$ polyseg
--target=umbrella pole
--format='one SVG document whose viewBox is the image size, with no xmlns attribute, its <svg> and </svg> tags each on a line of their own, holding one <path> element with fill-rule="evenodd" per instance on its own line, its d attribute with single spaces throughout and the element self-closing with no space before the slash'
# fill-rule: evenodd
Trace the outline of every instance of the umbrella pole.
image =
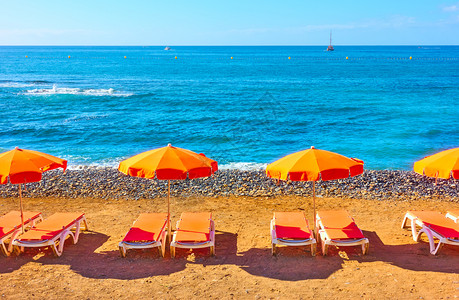
<svg viewBox="0 0 459 300">
<path fill-rule="evenodd" d="M 21 184 L 19 184 L 19 188 L 20 204 L 20 209 L 21 219 L 21 223 L 22 233 L 24 233 L 24 221 L 23 212 L 22 197 L 22 193 Z"/>
<path fill-rule="evenodd" d="M 316 220 L 316 214 L 315 197 L 315 181 L 313 181 L 313 215 L 314 213 L 313 218 L 313 232 L 315 232 Z"/>
<path fill-rule="evenodd" d="M 170 243 L 171 241 L 171 230 L 170 213 L 170 180 L 168 180 L 168 192 L 167 196 L 168 206 L 168 215 L 167 219 L 168 233 L 168 239 Z"/>
</svg>

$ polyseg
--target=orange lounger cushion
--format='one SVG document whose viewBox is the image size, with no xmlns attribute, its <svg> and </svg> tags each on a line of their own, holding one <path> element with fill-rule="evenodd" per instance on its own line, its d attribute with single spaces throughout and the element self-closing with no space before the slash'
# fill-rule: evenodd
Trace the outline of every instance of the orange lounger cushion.
<svg viewBox="0 0 459 300">
<path fill-rule="evenodd" d="M 0 237 L 2 237 L 8 234 L 21 227 L 21 215 L 19 211 L 12 211 L 0 217 Z M 23 213 L 24 223 L 26 224 L 30 220 L 37 218 L 41 213 L 39 212 L 28 212 L 24 211 Z"/>
<path fill-rule="evenodd" d="M 274 212 L 274 224 L 277 238 L 284 239 L 297 239 L 301 240 L 310 239 L 312 236 L 309 228 L 308 223 L 303 212 Z"/>
<path fill-rule="evenodd" d="M 431 211 L 408 211 L 408 215 L 409 214 L 418 219 L 427 227 L 441 235 L 446 238 L 459 239 L 459 224 L 447 218 L 439 212 Z"/>
<path fill-rule="evenodd" d="M 195 243 L 210 241 L 211 224 L 212 214 L 210 213 L 182 213 L 181 218 L 179 222 L 179 228 L 177 228 L 175 239 L 176 242 L 197 242 Z"/>
<path fill-rule="evenodd" d="M 35 241 L 44 240 L 48 240 L 53 238 L 61 233 L 65 229 L 73 225 L 75 221 L 80 219 L 84 217 L 84 213 L 56 213 L 51 216 L 42 222 L 35 226 L 25 233 L 18 238 L 18 240 L 25 241 L 30 241 L 37 240 Z"/>
<path fill-rule="evenodd" d="M 159 239 L 167 224 L 167 213 L 142 213 L 131 228 L 123 240 L 125 242 L 155 241 Z"/>
<path fill-rule="evenodd" d="M 323 211 L 317 212 L 317 214 L 323 227 L 322 228 L 326 231 L 328 236 L 332 239 L 361 239 L 365 238 L 361 231 L 346 211 L 342 210 L 335 211 Z"/>
</svg>

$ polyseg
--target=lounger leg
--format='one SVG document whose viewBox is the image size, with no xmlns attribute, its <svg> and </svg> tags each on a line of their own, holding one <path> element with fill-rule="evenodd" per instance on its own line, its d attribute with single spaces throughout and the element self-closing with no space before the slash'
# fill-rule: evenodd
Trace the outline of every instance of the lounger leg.
<svg viewBox="0 0 459 300">
<path fill-rule="evenodd" d="M 158 248 L 160 252 L 161 257 L 165 258 L 166 245 L 167 241 L 168 231 L 166 230 L 165 229 L 162 233 L 161 237 L 159 241 L 161 242 L 161 246 Z"/>
<path fill-rule="evenodd" d="M 431 254 L 436 255 L 441 248 L 442 248 L 443 244 L 444 244 L 442 240 L 439 240 L 439 241 L 435 249 L 432 252 L 432 244 L 431 247 Z"/>
<path fill-rule="evenodd" d="M 312 256 L 316 256 L 317 246 L 317 244 L 316 243 L 312 243 L 311 246 L 311 254 Z"/>
<path fill-rule="evenodd" d="M 171 258 L 175 258 L 175 247 L 174 246 L 170 246 L 170 250 Z"/>
<path fill-rule="evenodd" d="M 322 241 L 322 252 L 323 256 L 326 256 L 328 252 L 328 245 L 324 242 L 326 241 Z"/>
<path fill-rule="evenodd" d="M 59 251 L 56 245 L 56 243 L 55 243 L 51 246 L 54 256 L 56 257 L 60 257 L 62 254 L 63 253 Z M 61 243 L 63 244 L 62 241 Z"/>
<path fill-rule="evenodd" d="M 369 250 L 369 243 L 367 242 L 363 244 L 362 245 L 362 254 L 364 255 L 368 254 Z"/>
<path fill-rule="evenodd" d="M 437 246 L 435 246 L 435 244 L 434 237 L 430 230 L 423 227 L 419 232 L 418 236 L 417 237 L 417 241 L 421 240 L 420 239 L 421 234 L 424 233 L 427 235 L 429 241 L 430 251 L 431 254 L 436 255 L 438 251 L 439 251 L 443 244 L 441 240 L 440 239 Z"/>
<path fill-rule="evenodd" d="M 272 255 L 275 256 L 276 256 L 277 253 L 276 248 L 276 244 L 272 243 Z"/>
<path fill-rule="evenodd" d="M 83 222 L 84 226 L 84 227 L 85 228 L 80 230 L 87 231 L 89 230 L 85 216 L 83 214 L 83 216 L 78 222 L 80 225 L 81 228 L 81 222 Z"/>
<path fill-rule="evenodd" d="M 210 246 L 210 256 L 215 256 L 215 246 Z"/>
<path fill-rule="evenodd" d="M 407 220 L 408 216 L 407 218 L 407 215 L 405 215 L 403 220 L 401 228 L 403 229 L 406 228 Z"/>
<path fill-rule="evenodd" d="M 62 255 L 65 242 L 67 236 L 71 236 L 74 245 L 77 241 L 77 237 L 76 239 L 75 236 L 70 230 L 64 230 L 61 234 L 60 236 L 52 246 L 53 253 L 56 257 L 60 257 Z M 79 222 L 77 225 L 77 232 L 79 232 Z M 55 244 L 58 243 L 58 245 Z"/>
<path fill-rule="evenodd" d="M 416 227 L 416 223 L 415 219 L 412 219 L 411 222 L 411 228 L 413 240 L 417 242 L 419 238 L 420 232 L 417 231 Z"/>
<path fill-rule="evenodd" d="M 80 220 L 76 222 L 76 227 L 75 234 L 72 234 L 73 240 L 73 244 L 76 244 L 78 241 L 79 236 L 80 232 L 81 224 L 81 220 Z M 85 220 L 84 222 L 86 222 Z"/>
<path fill-rule="evenodd" d="M 9 256 L 9 252 L 10 252 L 12 251 L 8 251 L 2 239 L 0 242 L 1 245 L 0 246 L 1 251 L 4 256 Z M 10 247 L 12 243 L 10 241 Z"/>
<path fill-rule="evenodd" d="M 120 256 L 123 258 L 127 257 L 126 256 L 126 249 L 123 244 L 123 246 L 120 245 L 119 248 Z"/>
<path fill-rule="evenodd" d="M 15 231 L 11 237 L 9 245 L 7 251 L 7 255 L 13 251 L 13 241 L 20 235 L 21 231 L 19 230 Z"/>
<path fill-rule="evenodd" d="M 165 243 L 162 243 L 160 249 L 160 253 L 161 257 L 164 257 L 165 255 L 166 246 Z"/>
</svg>

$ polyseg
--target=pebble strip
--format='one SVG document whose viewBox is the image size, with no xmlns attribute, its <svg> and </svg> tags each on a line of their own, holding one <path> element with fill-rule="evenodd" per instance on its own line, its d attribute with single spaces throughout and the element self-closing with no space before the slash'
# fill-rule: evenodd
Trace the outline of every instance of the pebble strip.
<svg viewBox="0 0 459 300">
<path fill-rule="evenodd" d="M 67 170 L 65 174 L 60 170 L 45 172 L 40 182 L 27 184 L 26 190 L 23 194 L 24 197 L 96 198 L 111 199 L 149 199 L 166 196 L 167 190 L 167 180 L 153 180 L 126 176 L 114 168 L 98 167 L 82 167 L 75 170 Z M 411 171 L 381 170 L 383 171 L 367 170 L 362 175 L 340 180 L 316 182 L 316 196 L 323 197 L 358 198 L 388 200 L 414 200 L 423 198 L 430 199 L 436 198 L 446 201 L 459 203 L 459 181 L 453 179 L 445 180 L 439 179 L 436 186 L 434 179 L 419 175 Z M 181 180 L 171 181 L 171 196 L 207 196 L 212 197 L 227 196 L 269 197 L 286 195 L 312 197 L 312 182 L 301 182 L 277 181 L 266 176 L 264 171 L 219 170 L 212 177 L 189 180 Z M 0 198 L 18 197 L 18 185 L 5 184 L 0 186 Z"/>
</svg>

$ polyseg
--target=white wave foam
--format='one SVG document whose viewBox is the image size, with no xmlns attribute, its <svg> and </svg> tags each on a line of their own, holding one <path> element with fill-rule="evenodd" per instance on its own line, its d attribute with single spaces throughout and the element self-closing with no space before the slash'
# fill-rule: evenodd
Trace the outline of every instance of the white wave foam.
<svg viewBox="0 0 459 300">
<path fill-rule="evenodd" d="M 264 170 L 268 164 L 264 163 L 260 163 L 238 162 L 234 162 L 229 164 L 219 165 L 219 170 L 230 170 L 251 171 L 255 171 Z M 79 170 L 89 168 L 118 168 L 119 163 L 122 159 L 118 160 L 112 160 L 100 163 L 91 163 L 83 165 L 75 164 L 76 165 L 70 164 L 68 165 L 68 169 L 73 170 Z"/>
<path fill-rule="evenodd" d="M 108 96 L 125 97 L 132 96 L 132 93 L 124 93 L 116 91 L 112 88 L 106 89 L 91 89 L 69 88 L 59 88 L 55 85 L 50 89 L 38 89 L 28 90 L 22 94 L 29 95 L 74 95 L 97 96 Z"/>
<path fill-rule="evenodd" d="M 219 164 L 219 169 L 222 170 L 232 170 L 251 171 L 256 171 L 260 170 L 265 169 L 268 164 L 266 163 L 243 162 L 242 162 L 234 162 L 226 164 L 220 165 Z"/>
<path fill-rule="evenodd" d="M 1 82 L 0 84 L 0 88 L 21 88 L 34 86 L 34 84 L 30 83 L 11 82 Z"/>
<path fill-rule="evenodd" d="M 67 123 L 84 121 L 88 121 L 92 120 L 106 118 L 110 116 L 107 114 L 81 114 L 83 115 L 73 116 L 64 120 L 63 123 Z"/>
</svg>

